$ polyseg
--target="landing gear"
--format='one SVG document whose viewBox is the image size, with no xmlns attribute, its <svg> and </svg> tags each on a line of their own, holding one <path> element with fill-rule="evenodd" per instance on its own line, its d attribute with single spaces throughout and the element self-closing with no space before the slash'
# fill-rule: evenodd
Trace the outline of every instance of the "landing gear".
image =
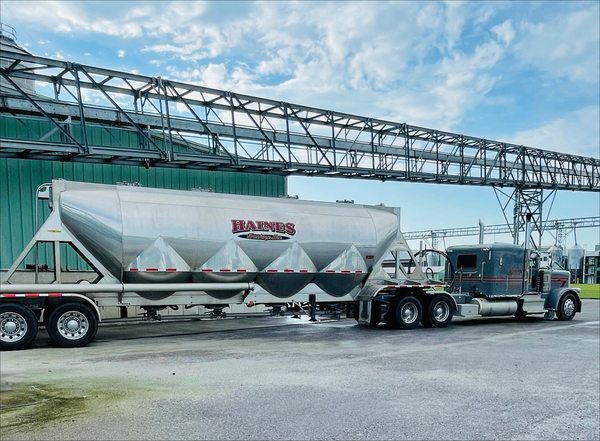
<svg viewBox="0 0 600 441">
<path fill-rule="evenodd" d="M 11 350 L 22 349 L 32 344 L 37 334 L 38 328 L 36 316 L 30 308 L 24 305 L 16 303 L 5 303 L 0 306 L 0 348 L 3 350 Z"/>
<path fill-rule="evenodd" d="M 64 347 L 81 347 L 86 345 L 94 339 L 98 329 L 98 320 L 93 311 L 85 305 L 72 302 L 59 305 L 53 310 L 48 319 L 47 326 L 48 333 L 53 341 L 58 345 Z"/>
<path fill-rule="evenodd" d="M 453 317 L 453 306 L 451 300 L 442 295 L 434 296 L 428 303 L 422 317 L 421 322 L 425 327 L 438 328 L 446 327 L 451 321 Z"/>
<path fill-rule="evenodd" d="M 223 318 L 223 319 L 227 317 L 227 313 L 222 309 L 229 307 L 229 305 L 205 305 L 207 309 L 211 310 L 210 311 L 209 316 L 212 319 L 219 318 Z"/>
</svg>

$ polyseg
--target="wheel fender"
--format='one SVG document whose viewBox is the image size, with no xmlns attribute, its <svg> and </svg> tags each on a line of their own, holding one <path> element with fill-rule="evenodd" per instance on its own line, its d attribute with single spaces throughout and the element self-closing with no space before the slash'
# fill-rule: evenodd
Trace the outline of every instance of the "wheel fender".
<svg viewBox="0 0 600 441">
<path fill-rule="evenodd" d="M 546 298 L 544 306 L 546 310 L 557 310 L 559 303 L 564 294 L 570 293 L 574 295 L 576 299 L 577 307 L 577 312 L 581 312 L 581 305 L 582 303 L 580 298 L 579 293 L 577 288 L 568 287 L 558 288 L 551 291 Z"/>
<path fill-rule="evenodd" d="M 446 291 L 425 291 L 424 294 L 424 298 L 427 302 L 431 300 L 435 297 L 440 295 L 445 297 L 450 301 L 454 311 L 455 313 L 458 309 L 458 305 L 456 299 Z"/>
<path fill-rule="evenodd" d="M 94 301 L 88 297 L 84 295 L 71 293 L 72 294 L 62 294 L 62 298 L 68 301 L 70 300 L 74 300 L 78 302 L 86 305 L 91 308 L 93 312 L 94 312 L 99 323 L 101 322 L 102 318 L 98 307 Z"/>
<path fill-rule="evenodd" d="M 5 301 L 25 304 L 26 298 L 32 297 L 58 300 L 60 304 L 66 301 L 75 301 L 89 306 L 95 314 L 100 324 L 101 320 L 101 316 L 99 308 L 94 301 L 85 295 L 73 293 L 57 293 L 47 294 L 49 293 L 31 294 L 20 293 L 18 294 L 0 294 L 0 300 Z"/>
</svg>

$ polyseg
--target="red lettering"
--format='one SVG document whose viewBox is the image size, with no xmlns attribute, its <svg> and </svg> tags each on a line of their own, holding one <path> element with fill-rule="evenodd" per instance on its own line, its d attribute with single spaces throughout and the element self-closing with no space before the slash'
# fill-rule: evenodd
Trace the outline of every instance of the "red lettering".
<svg viewBox="0 0 600 441">
<path fill-rule="evenodd" d="M 282 222 L 275 222 L 274 225 L 275 229 L 274 232 L 283 233 L 285 233 L 285 224 Z"/>
<path fill-rule="evenodd" d="M 287 223 L 281 222 L 253 221 L 235 220 L 231 220 L 232 224 L 232 232 L 233 234 L 252 231 L 269 231 L 275 233 L 281 233 L 289 235 L 295 235 L 296 233 L 295 224 L 290 222 Z"/>
<path fill-rule="evenodd" d="M 289 235 L 295 235 L 296 233 L 295 228 L 295 224 L 291 223 L 286 223 L 285 226 L 285 233 Z"/>
<path fill-rule="evenodd" d="M 247 231 L 245 228 L 244 221 L 242 220 L 232 220 L 232 233 L 237 233 Z"/>
</svg>

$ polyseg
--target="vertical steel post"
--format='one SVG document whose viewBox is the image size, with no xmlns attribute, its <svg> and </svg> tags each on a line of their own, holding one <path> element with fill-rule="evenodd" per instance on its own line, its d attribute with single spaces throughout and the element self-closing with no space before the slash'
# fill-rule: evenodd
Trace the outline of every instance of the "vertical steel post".
<svg viewBox="0 0 600 441">
<path fill-rule="evenodd" d="M 231 108 L 231 119 L 233 139 L 234 146 L 235 162 L 236 165 L 239 164 L 238 147 L 237 135 L 236 131 L 235 116 L 233 98 L 233 94 L 229 92 L 226 92 L 226 97 L 230 98 L 229 99 L 230 104 Z"/>
<path fill-rule="evenodd" d="M 172 131 L 170 117 L 169 102 L 168 98 L 167 85 L 165 80 L 161 78 L 159 88 L 160 92 L 160 85 L 162 85 L 163 92 L 164 96 L 166 117 L 167 123 L 168 134 L 169 144 L 167 152 L 167 161 L 171 161 L 174 157 L 173 142 L 172 135 Z M 167 145 L 164 149 L 166 150 Z"/>
<path fill-rule="evenodd" d="M 309 295 L 310 309 L 310 320 L 308 321 L 315 322 L 316 322 L 316 296 L 315 294 L 311 294 Z"/>
<path fill-rule="evenodd" d="M 82 99 L 80 82 L 79 75 L 78 66 L 76 63 L 73 67 L 75 80 L 76 80 L 77 96 L 80 118 L 80 122 L 82 133 L 82 138 L 86 153 L 90 154 L 93 153 L 90 148 L 88 142 L 87 131 L 85 122 L 84 109 Z"/>
</svg>

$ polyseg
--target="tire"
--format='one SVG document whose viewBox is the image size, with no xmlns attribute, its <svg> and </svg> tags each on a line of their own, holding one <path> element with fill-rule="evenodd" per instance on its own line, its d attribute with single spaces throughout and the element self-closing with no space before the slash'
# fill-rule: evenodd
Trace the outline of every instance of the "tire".
<svg viewBox="0 0 600 441">
<path fill-rule="evenodd" d="M 434 297 L 424 306 L 425 310 L 422 317 L 421 322 L 425 327 L 436 328 L 442 328 L 448 326 L 453 317 L 453 306 L 451 301 L 446 296 L 438 295 Z"/>
<path fill-rule="evenodd" d="M 559 306 L 556 312 L 558 320 L 564 321 L 568 321 L 572 320 L 575 316 L 577 311 L 577 300 L 575 296 L 571 293 L 567 293 L 560 299 Z"/>
<path fill-rule="evenodd" d="M 381 303 L 377 301 L 373 300 L 371 302 L 371 312 L 369 325 L 372 326 L 378 326 L 381 321 Z"/>
<path fill-rule="evenodd" d="M 92 310 L 84 304 L 71 302 L 59 305 L 52 311 L 48 318 L 47 325 L 47 331 L 52 340 L 59 346 L 72 348 L 85 346 L 93 340 L 98 330 L 98 319 Z"/>
<path fill-rule="evenodd" d="M 395 328 L 404 329 L 413 329 L 417 327 L 421 321 L 422 315 L 422 306 L 418 299 L 412 296 L 407 296 L 393 301 L 390 307 L 388 322 L 389 325 Z"/>
<path fill-rule="evenodd" d="M 23 349 L 31 345 L 35 339 L 38 330 L 38 326 L 36 316 L 30 308 L 24 305 L 15 303 L 0 304 L 0 348 L 3 350 L 12 350 Z"/>
</svg>

